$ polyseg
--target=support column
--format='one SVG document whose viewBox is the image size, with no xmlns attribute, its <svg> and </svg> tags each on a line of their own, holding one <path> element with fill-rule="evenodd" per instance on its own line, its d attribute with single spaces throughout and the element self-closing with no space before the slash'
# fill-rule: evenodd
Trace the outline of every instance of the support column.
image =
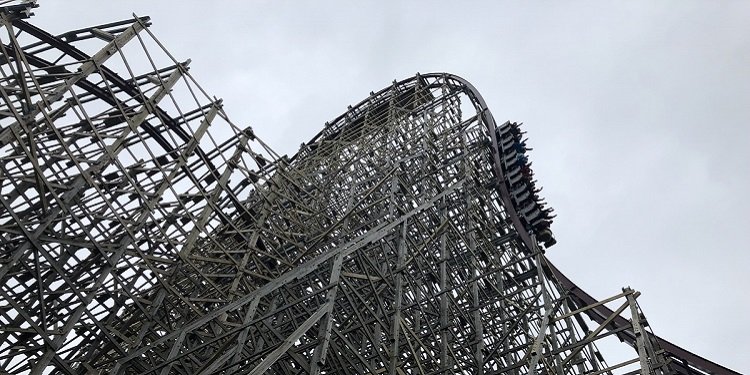
<svg viewBox="0 0 750 375">
<path fill-rule="evenodd" d="M 340 253 L 334 260 L 333 268 L 331 274 L 329 284 L 329 288 L 326 298 L 326 304 L 323 308 L 325 309 L 325 315 L 319 327 L 318 337 L 321 341 L 315 349 L 310 364 L 310 375 L 319 375 L 321 370 L 321 366 L 325 365 L 326 357 L 330 339 L 333 320 L 333 310 L 337 293 L 343 256 Z"/>
<path fill-rule="evenodd" d="M 65 193 L 62 198 L 62 206 L 57 206 L 50 211 L 45 222 L 36 229 L 31 238 L 35 242 L 62 211 L 75 201 L 79 199 L 84 188 L 91 184 L 90 176 L 99 172 L 116 158 L 117 154 L 125 148 L 125 143 L 130 133 L 137 130 L 160 100 L 165 97 L 186 69 L 186 65 L 182 65 L 175 70 L 151 98 L 145 103 L 134 117 L 128 120 L 128 125 L 113 144 L 107 148 L 107 152 L 88 169 L 75 179 L 70 190 Z M 79 291 L 78 296 L 81 300 L 81 304 L 69 318 L 62 330 L 62 334 L 55 339 L 53 347 L 49 348 L 40 359 L 32 370 L 33 375 L 40 374 L 55 354 L 57 348 L 65 342 L 67 336 L 79 319 L 98 290 L 98 286 L 102 284 L 126 249 L 133 240 L 133 236 L 125 236 L 118 249 L 108 260 L 96 282 L 96 286 L 84 297 Z M 27 241 L 16 249 L 12 257 L 13 263 L 5 265 L 0 271 L 0 278 L 4 277 L 12 266 L 31 245 L 33 241 Z M 157 195 L 142 209 L 150 212 L 161 194 L 168 188 L 169 181 L 164 179 Z M 131 229 L 131 233 L 137 232 L 146 222 L 146 215 L 141 214 L 138 225 Z M 41 246 L 38 250 L 52 265 L 56 262 Z M 64 269 L 56 269 L 59 275 L 65 275 Z M 192 151 L 197 145 L 197 139 L 194 145 L 189 147 Z M 186 163 L 186 154 L 180 162 Z M 205 121 L 205 128 L 211 121 Z M 176 173 L 177 169 L 172 172 Z"/>
<path fill-rule="evenodd" d="M 393 317 L 391 339 L 392 341 L 390 357 L 389 375 L 396 375 L 396 370 L 399 354 L 399 340 L 402 302 L 403 272 L 403 264 L 406 244 L 407 228 L 408 219 L 401 224 L 401 232 L 398 244 L 397 253 L 397 259 L 395 273 L 394 277 L 395 281 L 395 292 L 394 313 Z"/>
</svg>

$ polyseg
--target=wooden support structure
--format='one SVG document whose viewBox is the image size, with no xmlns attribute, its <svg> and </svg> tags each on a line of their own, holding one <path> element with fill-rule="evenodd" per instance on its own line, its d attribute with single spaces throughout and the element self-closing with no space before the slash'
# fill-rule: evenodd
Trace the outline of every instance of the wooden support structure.
<svg viewBox="0 0 750 375">
<path fill-rule="evenodd" d="M 280 156 L 250 129 L 237 127 L 222 110 L 221 101 L 204 93 L 183 62 L 177 61 L 150 31 L 148 18 L 138 18 L 52 35 L 28 22 L 34 2 L 0 6 L 0 221 L 0 374 L 265 374 L 599 374 L 615 372 L 653 374 L 737 374 L 654 336 L 636 300 L 638 292 L 630 290 L 597 302 L 560 273 L 543 255 L 555 241 L 550 228 L 552 216 L 537 193 L 518 123 L 497 124 L 476 88 L 459 77 L 443 73 L 425 74 L 394 82 L 333 119 L 292 157 Z M 634 357 L 618 363 L 607 363 L 604 342 L 618 340 L 633 348 Z"/>
</svg>

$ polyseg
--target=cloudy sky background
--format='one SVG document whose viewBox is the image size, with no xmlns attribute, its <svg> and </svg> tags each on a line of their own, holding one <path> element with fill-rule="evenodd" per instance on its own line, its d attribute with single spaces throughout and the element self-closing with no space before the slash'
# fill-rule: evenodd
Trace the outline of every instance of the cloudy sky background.
<svg viewBox="0 0 750 375">
<path fill-rule="evenodd" d="M 523 121 L 530 138 L 534 168 L 545 197 L 559 215 L 553 227 L 559 243 L 547 253 L 554 263 L 581 287 L 597 298 L 609 297 L 628 285 L 643 293 L 639 300 L 656 334 L 705 357 L 743 373 L 750 371 L 749 315 L 750 303 L 750 202 L 750 26 L 750 1 L 578 2 L 415 2 L 407 4 L 393 2 L 191 1 L 110 1 L 42 1 L 32 22 L 54 33 L 129 18 L 132 13 L 152 16 L 152 30 L 180 61 L 192 57 L 191 72 L 209 93 L 224 98 L 225 109 L 239 126 L 253 125 L 256 133 L 282 153 L 292 154 L 328 121 L 376 90 L 419 72 L 448 71 L 470 80 L 483 95 L 497 120 Z"/>
</svg>

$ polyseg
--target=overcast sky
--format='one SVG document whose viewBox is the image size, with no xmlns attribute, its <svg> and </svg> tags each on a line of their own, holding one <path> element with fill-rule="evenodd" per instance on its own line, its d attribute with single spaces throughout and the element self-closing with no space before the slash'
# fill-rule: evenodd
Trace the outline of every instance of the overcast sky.
<svg viewBox="0 0 750 375">
<path fill-rule="evenodd" d="M 639 301 L 656 334 L 707 358 L 741 372 L 750 372 L 750 290 L 750 202 L 750 26 L 750 1 L 577 2 L 413 2 L 408 5 L 383 0 L 365 3 L 308 1 L 116 1 L 42 1 L 32 22 L 54 33 L 129 18 L 132 13 L 152 16 L 152 30 L 180 61 L 192 57 L 191 72 L 209 93 L 224 98 L 225 109 L 239 126 L 253 125 L 255 132 L 282 153 L 292 154 L 330 120 L 374 91 L 418 72 L 446 71 L 465 77 L 482 93 L 497 120 L 523 121 L 530 137 L 533 165 L 544 195 L 558 215 L 553 227 L 559 243 L 547 252 L 553 262 L 586 291 L 600 299 L 618 293 L 624 285 L 643 292 Z"/>
</svg>

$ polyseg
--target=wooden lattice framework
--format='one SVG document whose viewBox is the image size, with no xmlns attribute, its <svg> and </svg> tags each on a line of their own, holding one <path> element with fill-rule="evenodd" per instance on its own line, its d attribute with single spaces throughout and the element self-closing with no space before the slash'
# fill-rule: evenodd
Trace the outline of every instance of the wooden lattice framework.
<svg viewBox="0 0 750 375">
<path fill-rule="evenodd" d="M 640 294 L 630 289 L 600 302 L 581 291 L 544 258 L 544 248 L 555 244 L 550 229 L 552 215 L 538 196 L 518 123 L 496 124 L 479 93 L 465 80 L 448 74 L 416 75 L 373 94 L 334 120 L 292 158 L 278 156 L 251 132 L 234 125 L 222 110 L 221 101 L 207 95 L 188 72 L 188 62 L 175 61 L 148 29 L 148 17 L 51 35 L 25 21 L 33 3 L 0 7 L 3 30 L 0 60 L 0 348 L 1 373 L 296 374 L 472 374 L 735 373 L 653 336 L 635 298 Z M 609 342 L 636 349 L 624 360 L 605 362 Z"/>
</svg>

